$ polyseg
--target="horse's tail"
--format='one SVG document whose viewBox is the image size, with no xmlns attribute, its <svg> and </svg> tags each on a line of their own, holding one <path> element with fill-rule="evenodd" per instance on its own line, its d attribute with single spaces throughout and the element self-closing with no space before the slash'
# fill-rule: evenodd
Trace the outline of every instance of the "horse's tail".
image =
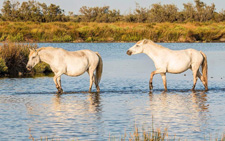
<svg viewBox="0 0 225 141">
<path fill-rule="evenodd" d="M 99 84 L 101 79 L 103 68 L 103 62 L 101 57 L 99 53 L 97 51 L 96 53 L 99 58 L 98 67 L 97 65 L 96 72 L 96 79 L 95 79 L 97 86 Z"/>
<path fill-rule="evenodd" d="M 201 53 L 203 57 L 202 68 L 202 73 L 203 79 L 205 83 L 205 89 L 208 90 L 208 69 L 207 58 L 205 54 L 201 51 L 199 52 Z"/>
</svg>

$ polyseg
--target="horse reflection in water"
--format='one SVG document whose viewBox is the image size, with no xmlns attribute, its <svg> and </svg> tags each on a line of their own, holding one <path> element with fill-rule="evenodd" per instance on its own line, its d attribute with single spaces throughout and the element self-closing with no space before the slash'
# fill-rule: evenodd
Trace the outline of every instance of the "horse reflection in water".
<svg viewBox="0 0 225 141">
<path fill-rule="evenodd" d="M 31 117 L 35 114 L 35 120 L 29 124 L 30 129 L 35 131 L 39 129 L 45 130 L 52 129 L 58 129 L 53 132 L 49 132 L 50 136 L 60 135 L 57 137 L 64 140 L 68 140 L 63 138 L 68 134 L 72 134 L 71 132 L 75 133 L 90 134 L 90 131 L 93 130 L 93 125 L 94 127 L 97 121 L 98 123 L 95 130 L 102 130 L 104 125 L 101 119 L 102 118 L 102 114 L 101 98 L 99 93 L 90 93 L 86 94 L 77 94 L 67 95 L 56 94 L 55 96 L 49 97 L 48 102 L 44 101 L 43 102 L 39 101 L 29 102 L 26 104 L 27 112 Z M 30 131 L 33 136 L 41 135 L 36 132 Z M 89 115 L 91 114 L 93 115 L 90 118 Z M 82 126 L 87 124 L 90 126 Z M 45 118 L 41 118 L 44 116 Z"/>
<path fill-rule="evenodd" d="M 154 43 L 153 41 L 144 39 L 138 42 L 126 52 L 129 55 L 144 53 L 150 57 L 153 61 L 155 65 L 156 69 L 156 70 L 151 73 L 149 84 L 149 89 L 152 90 L 153 88 L 152 82 L 154 74 L 161 74 L 163 80 L 164 86 L 165 91 L 167 91 L 166 77 L 166 73 L 175 73 L 173 74 L 181 73 L 189 69 L 191 69 L 193 73 L 193 85 L 192 90 L 194 90 L 198 78 L 201 80 L 205 88 L 205 90 L 208 90 L 208 78 L 207 80 L 208 75 L 207 70 L 208 70 L 207 65 L 207 60 L 206 56 L 203 52 L 195 50 L 196 49 L 176 50 L 171 50 Z M 200 72 L 200 65 L 202 68 L 202 75 Z"/>
<path fill-rule="evenodd" d="M 204 130 L 205 125 L 208 121 L 209 117 L 209 105 L 207 102 L 208 98 L 204 91 L 201 91 L 195 92 L 194 91 L 190 93 L 182 92 L 163 92 L 160 94 L 154 94 L 150 92 L 149 95 L 150 100 L 149 105 L 147 108 L 147 110 L 151 111 L 153 118 L 155 126 L 158 127 L 169 128 L 171 133 L 170 134 L 172 135 L 179 132 L 179 130 L 186 130 L 185 132 L 199 131 Z M 177 128 L 177 125 L 179 125 L 179 128 Z"/>
<path fill-rule="evenodd" d="M 81 97 L 79 98 L 75 96 L 67 97 L 68 98 L 62 97 L 61 98 L 61 94 L 56 94 L 55 97 L 52 98 L 53 104 L 52 110 L 59 114 L 61 113 L 57 111 L 61 111 L 63 109 L 68 109 L 65 111 L 69 112 L 73 112 L 75 116 L 76 115 L 77 115 L 89 113 L 98 113 L 102 111 L 101 102 L 100 94 L 98 93 L 89 93 L 85 96 L 87 97 Z M 80 111 L 81 110 L 85 113 L 81 113 Z M 74 104 L 75 103 L 77 104 Z"/>
<path fill-rule="evenodd" d="M 77 76 L 81 75 L 85 72 L 89 72 L 88 73 L 90 77 L 90 81 L 89 92 L 91 91 L 93 82 L 94 82 L 98 93 L 100 90 L 99 84 L 101 79 L 102 74 L 103 64 L 100 54 L 96 52 L 94 52 L 90 50 L 83 50 L 71 52 L 65 50 L 61 48 L 46 47 L 42 47 L 42 48 L 35 50 L 37 49 L 31 49 L 30 52 L 29 56 L 29 60 L 26 66 L 28 70 L 30 70 L 37 64 L 42 61 L 50 65 L 51 68 L 55 75 L 53 79 L 57 89 L 58 89 L 58 93 L 62 93 L 63 91 L 61 85 L 61 74 L 65 74 L 69 76 Z"/>
</svg>

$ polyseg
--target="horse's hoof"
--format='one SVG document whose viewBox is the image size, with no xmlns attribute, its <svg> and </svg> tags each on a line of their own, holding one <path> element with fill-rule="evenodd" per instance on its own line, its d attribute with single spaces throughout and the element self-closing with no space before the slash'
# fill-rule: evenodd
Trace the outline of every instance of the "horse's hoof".
<svg viewBox="0 0 225 141">
<path fill-rule="evenodd" d="M 149 85 L 149 89 L 152 90 L 153 88 L 152 84 L 150 87 Z"/>
<path fill-rule="evenodd" d="M 60 94 L 64 93 L 63 92 L 63 89 L 59 88 L 57 93 Z"/>
<path fill-rule="evenodd" d="M 152 82 L 149 82 L 149 89 L 152 90 L 153 88 Z"/>
<path fill-rule="evenodd" d="M 100 92 L 100 89 L 98 87 L 97 92 Z"/>
</svg>

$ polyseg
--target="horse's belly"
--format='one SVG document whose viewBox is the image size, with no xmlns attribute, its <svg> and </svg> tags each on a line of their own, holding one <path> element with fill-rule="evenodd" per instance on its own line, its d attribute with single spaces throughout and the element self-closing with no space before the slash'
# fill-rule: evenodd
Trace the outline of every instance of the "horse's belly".
<svg viewBox="0 0 225 141">
<path fill-rule="evenodd" d="M 71 70 L 66 72 L 65 74 L 69 76 L 79 76 L 83 74 L 85 71 L 86 73 L 86 69 L 78 69 L 74 70 Z"/>
<path fill-rule="evenodd" d="M 73 65 L 75 66 L 71 65 L 73 66 L 69 66 L 68 65 L 67 70 L 65 74 L 71 76 L 77 76 L 81 75 L 86 72 L 88 68 L 87 65 L 83 65 L 79 66 L 80 65 Z"/>
<path fill-rule="evenodd" d="M 173 73 L 176 74 L 181 73 L 189 69 L 190 68 L 181 68 L 179 69 L 169 69 L 168 71 L 169 73 Z"/>
<path fill-rule="evenodd" d="M 189 69 L 190 67 L 190 63 L 186 62 L 188 63 L 181 62 L 180 64 L 179 62 L 178 60 L 178 62 L 171 64 L 168 65 L 167 72 L 172 73 L 181 73 Z"/>
</svg>

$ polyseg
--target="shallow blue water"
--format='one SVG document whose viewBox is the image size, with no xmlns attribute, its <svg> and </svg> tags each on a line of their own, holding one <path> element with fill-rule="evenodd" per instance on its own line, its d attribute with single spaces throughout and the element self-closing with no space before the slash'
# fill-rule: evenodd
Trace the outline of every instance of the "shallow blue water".
<svg viewBox="0 0 225 141">
<path fill-rule="evenodd" d="M 52 77 L 18 78 L 0 78 L 0 140 L 24 140 L 33 139 L 50 138 L 65 140 L 106 140 L 112 138 L 120 141 L 126 131 L 128 137 L 134 130 L 136 124 L 141 132 L 143 128 L 150 131 L 152 127 L 152 120 L 155 129 L 168 129 L 168 138 L 173 139 L 175 134 L 177 139 L 200 140 L 221 137 L 225 130 L 225 102 L 225 43 L 159 43 L 164 46 L 173 49 L 180 49 L 193 48 L 204 51 L 208 57 L 209 79 L 209 91 L 205 92 L 202 84 L 198 80 L 195 92 L 190 91 L 193 82 L 191 70 L 180 74 L 167 74 L 168 92 L 163 92 L 163 86 L 160 74 L 156 75 L 153 80 L 154 90 L 150 93 L 148 89 L 148 83 L 151 71 L 154 71 L 154 64 L 146 55 L 142 54 L 130 56 L 126 56 L 126 50 L 135 43 L 40 43 L 38 47 L 47 46 L 61 47 L 70 50 L 90 49 L 99 52 L 103 58 L 104 66 L 102 80 L 100 84 L 101 93 L 88 93 L 89 82 L 89 78 L 87 74 L 77 77 L 69 77 L 64 75 L 62 78 L 62 86 L 65 92 L 63 95 L 57 95 L 54 83 Z"/>
</svg>

